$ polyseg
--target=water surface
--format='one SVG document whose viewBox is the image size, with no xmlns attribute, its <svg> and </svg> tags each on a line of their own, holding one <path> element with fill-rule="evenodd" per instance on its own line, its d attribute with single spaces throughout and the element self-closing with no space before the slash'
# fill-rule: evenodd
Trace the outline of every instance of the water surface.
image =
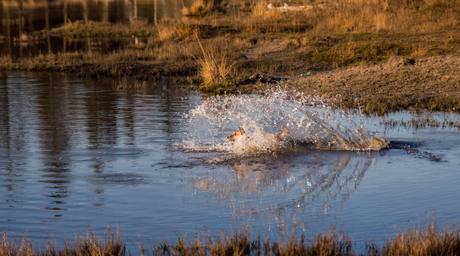
<svg viewBox="0 0 460 256">
<path fill-rule="evenodd" d="M 336 129 L 354 128 L 352 123 L 363 124 L 368 134 L 378 133 L 392 142 L 392 148 L 376 151 L 337 150 L 332 142 L 329 150 L 319 149 L 308 143 L 289 144 L 279 149 L 248 153 L 238 151 L 225 138 L 240 125 L 255 133 L 258 129 L 278 133 L 279 122 L 285 122 L 293 138 L 304 136 L 304 131 L 316 126 L 293 120 L 304 120 L 301 115 L 322 107 L 288 103 L 278 98 L 263 105 L 257 96 L 238 96 L 209 101 L 199 94 L 173 84 L 115 80 L 82 79 L 52 74 L 2 73 L 0 79 L 0 228 L 18 235 L 26 231 L 29 238 L 35 241 L 35 246 L 43 246 L 52 231 L 59 241 L 91 225 L 91 229 L 101 235 L 108 226 L 115 227 L 119 224 L 124 238 L 135 242 L 139 236 L 144 239 L 175 239 L 178 233 L 191 235 L 198 228 L 207 228 L 211 231 L 238 229 L 248 223 L 251 231 L 260 231 L 275 239 L 284 234 L 289 234 L 294 223 L 297 232 L 309 236 L 334 224 L 352 234 L 356 241 L 385 240 L 385 231 L 392 235 L 394 227 L 408 227 L 408 221 L 415 224 L 435 210 L 439 225 L 456 220 L 460 211 L 457 199 L 460 194 L 460 138 L 458 128 L 413 129 L 397 126 L 391 129 L 381 124 L 383 120 L 377 117 L 366 118 L 356 114 L 326 114 L 329 110 L 316 111 Z M 424 117 L 416 114 L 396 113 L 386 117 L 398 120 Z M 221 108 L 241 114 L 224 117 L 214 110 Z M 223 102 L 228 104 L 213 108 L 211 103 Z M 446 116 L 439 114 L 431 117 L 443 120 Z M 455 121 L 459 116 L 446 114 Z M 136 245 L 130 245 L 130 250 L 135 251 Z"/>
</svg>

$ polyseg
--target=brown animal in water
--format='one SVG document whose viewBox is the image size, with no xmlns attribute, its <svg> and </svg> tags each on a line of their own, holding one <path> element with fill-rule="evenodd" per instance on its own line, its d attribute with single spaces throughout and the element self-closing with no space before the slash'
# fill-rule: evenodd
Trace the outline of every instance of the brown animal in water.
<svg viewBox="0 0 460 256">
<path fill-rule="evenodd" d="M 241 127 L 226 138 L 232 143 L 239 142 L 249 142 L 252 140 L 246 136 L 248 135 L 244 136 L 247 132 Z M 274 145 L 277 143 L 281 142 L 285 137 L 289 135 L 289 133 L 286 127 L 282 126 L 281 128 L 284 132 L 280 135 L 275 134 L 271 133 L 267 133 L 263 135 L 265 139 Z M 258 147 L 251 145 L 245 145 L 246 150 L 247 149 L 254 150 L 258 149 Z"/>
</svg>

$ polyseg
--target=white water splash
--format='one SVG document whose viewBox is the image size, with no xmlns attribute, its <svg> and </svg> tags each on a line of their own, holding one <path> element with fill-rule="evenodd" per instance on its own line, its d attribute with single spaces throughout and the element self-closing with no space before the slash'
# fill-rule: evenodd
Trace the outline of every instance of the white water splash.
<svg viewBox="0 0 460 256">
<path fill-rule="evenodd" d="M 249 151 L 271 151 L 294 147 L 304 147 L 312 149 L 331 150 L 378 150 L 389 145 L 387 141 L 375 135 L 371 135 L 364 127 L 365 117 L 359 114 L 351 115 L 342 110 L 333 109 L 327 106 L 321 98 L 312 98 L 299 93 L 295 94 L 289 93 L 285 90 L 278 88 L 266 92 L 265 96 L 257 95 L 219 96 L 208 98 L 188 114 L 187 119 L 190 130 L 183 142 L 186 149 L 194 151 L 222 151 L 237 154 L 245 154 Z M 227 140 L 227 136 L 233 133 L 239 127 L 243 127 L 246 132 L 246 136 L 252 138 L 236 143 L 231 143 Z M 282 125 L 286 127 L 289 132 L 289 136 L 281 142 L 276 142 L 266 139 L 266 133 L 281 134 Z M 353 120 L 358 120 L 358 124 Z"/>
</svg>

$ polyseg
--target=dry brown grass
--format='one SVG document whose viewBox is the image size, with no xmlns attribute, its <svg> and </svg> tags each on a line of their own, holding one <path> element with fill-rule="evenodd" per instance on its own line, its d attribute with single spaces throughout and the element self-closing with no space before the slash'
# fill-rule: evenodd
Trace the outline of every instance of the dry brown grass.
<svg viewBox="0 0 460 256">
<path fill-rule="evenodd" d="M 252 16 L 254 16 L 256 18 L 264 17 L 268 14 L 275 14 L 273 13 L 267 12 L 267 5 L 266 1 L 258 1 L 252 8 Z"/>
<path fill-rule="evenodd" d="M 126 246 L 121 237 L 121 234 L 118 228 L 116 236 L 112 230 L 109 227 L 106 232 L 103 240 L 92 232 L 89 227 L 85 236 L 81 232 L 75 236 L 74 241 L 71 243 L 68 238 L 64 240 L 64 246 L 61 248 L 56 248 L 51 240 L 48 241 L 44 249 L 39 248 L 35 251 L 33 242 L 28 239 L 24 232 L 20 239 L 16 239 L 13 234 L 9 236 L 6 232 L 2 232 L 2 237 L 0 243 L 0 256 L 45 256 L 83 255 L 106 256 L 115 255 L 119 256 L 126 255 Z"/>
<path fill-rule="evenodd" d="M 365 32 L 388 31 L 396 33 L 417 32 L 433 32 L 446 27 L 460 25 L 458 15 L 460 6 L 458 1 L 436 0 L 427 1 L 423 0 L 404 1 L 390 0 L 377 1 L 373 0 L 340 0 L 337 6 L 331 6 L 317 13 L 321 18 L 314 27 L 317 32 L 327 30 L 339 32 Z"/>
<path fill-rule="evenodd" d="M 196 34 L 196 29 L 192 26 L 186 23 L 178 22 L 165 22 L 157 25 L 159 38 L 162 41 L 170 40 L 183 41 L 189 41 L 191 36 L 193 36 L 195 32 Z"/>
<path fill-rule="evenodd" d="M 191 6 L 189 7 L 185 7 L 185 5 L 182 9 L 182 14 L 185 16 L 192 16 L 203 17 L 209 14 L 213 11 L 214 5 L 214 1 L 212 0 L 207 0 L 209 1 L 203 0 L 193 0 Z"/>
<path fill-rule="evenodd" d="M 360 38 L 344 40 L 344 38 L 337 38 L 338 41 L 326 42 L 317 41 L 317 39 L 313 38 L 309 41 L 314 44 L 312 44 L 301 47 L 294 56 L 298 58 L 302 58 L 319 62 L 330 63 L 335 67 L 339 67 L 362 62 L 363 63 L 367 63 L 373 61 L 380 61 L 388 59 L 393 56 L 402 56 L 423 57 L 427 51 L 423 45 L 413 43 L 411 44 L 403 42 L 387 42 L 373 39 L 367 40 L 364 38 Z"/>
<path fill-rule="evenodd" d="M 435 220 L 433 219 L 427 222 L 423 228 L 419 224 L 417 227 L 409 228 L 405 231 L 401 229 L 397 231 L 394 239 L 390 238 L 384 245 L 382 251 L 382 255 L 415 255 L 419 256 L 430 255 L 459 255 L 460 251 L 460 231 L 458 227 L 459 226 L 447 224 L 439 233 Z"/>
<path fill-rule="evenodd" d="M 260 234 L 254 237 L 249 233 L 247 227 L 238 231 L 234 231 L 230 234 L 223 232 L 219 232 L 213 235 L 207 232 L 203 235 L 196 233 L 193 240 L 186 237 L 179 237 L 175 243 L 170 243 L 166 241 L 155 244 L 151 251 L 152 255 L 334 255 L 338 256 L 343 255 L 354 255 L 352 249 L 353 241 L 343 230 L 336 234 L 335 228 L 333 227 L 326 231 L 321 233 L 309 240 L 302 234 L 298 239 L 293 232 L 286 240 L 283 239 L 278 242 L 273 242 L 266 238 L 262 238 Z M 146 249 L 144 253 L 149 253 Z"/>
<path fill-rule="evenodd" d="M 136 37 L 157 36 L 157 29 L 153 26 L 145 19 L 137 18 L 139 19 L 134 19 L 128 23 L 116 23 L 116 24 L 104 22 L 98 22 L 92 21 L 88 22 L 80 21 L 67 23 L 61 27 L 52 29 L 50 33 L 54 35 L 64 36 L 74 38 L 106 38 L 127 37 L 138 36 Z M 46 30 L 44 33 L 48 33 Z"/>
<path fill-rule="evenodd" d="M 260 233 L 256 236 L 252 236 L 247 227 L 234 231 L 229 234 L 223 231 L 212 234 L 208 231 L 203 232 L 197 231 L 191 239 L 186 236 L 179 236 L 175 242 L 164 241 L 158 242 L 153 242 L 152 247 L 148 248 L 139 241 L 139 247 L 138 251 L 140 255 L 334 255 L 338 256 L 343 255 L 458 255 L 460 251 L 460 231 L 457 225 L 448 225 L 439 232 L 434 218 L 427 221 L 425 225 L 396 231 L 394 238 L 390 237 L 381 246 L 375 242 L 366 243 L 366 251 L 355 252 L 354 248 L 360 248 L 346 232 L 342 231 L 337 232 L 334 226 L 307 239 L 303 234 L 297 237 L 294 231 L 289 236 L 278 241 L 270 241 L 267 237 L 263 238 Z M 94 255 L 98 256 L 127 255 L 126 245 L 122 240 L 119 228 L 116 234 L 108 227 L 103 239 L 92 232 L 89 227 L 85 235 L 81 232 L 76 235 L 72 242 L 68 238 L 64 240 L 63 246 L 58 248 L 53 242 L 56 237 L 51 237 L 44 248 L 34 249 L 34 245 L 24 233 L 19 240 L 3 231 L 0 243 L 0 256 L 26 256 L 45 255 L 50 256 L 73 255 Z"/>
<path fill-rule="evenodd" d="M 289 32 L 293 31 L 306 32 L 313 32 L 318 34 L 341 33 L 385 32 L 396 33 L 420 33 L 435 32 L 446 28 L 460 25 L 460 2 L 456 1 L 440 0 L 414 0 L 410 1 L 386 0 L 340 0 L 333 4 L 313 4 L 314 7 L 310 10 L 295 12 L 291 12 L 267 11 L 266 7 L 268 3 L 267 1 L 259 1 L 253 9 L 253 15 L 245 19 L 245 23 L 248 27 L 248 31 L 254 31 L 254 33 L 267 32 Z M 311 5 L 310 1 L 305 1 L 304 5 Z"/>
<path fill-rule="evenodd" d="M 228 82 L 227 79 L 233 71 L 234 64 L 228 64 L 227 49 L 221 51 L 217 48 L 215 46 L 211 46 L 209 49 L 205 50 L 201 42 L 198 41 L 200 47 L 202 51 L 202 56 L 197 58 L 197 62 L 200 70 L 200 74 L 203 80 L 202 84 L 203 90 L 210 87 L 223 86 Z"/>
<path fill-rule="evenodd" d="M 159 26 L 158 24 L 158 29 L 159 39 L 162 41 L 171 40 L 169 39 L 174 39 L 177 34 L 178 33 L 176 28 L 170 26 L 166 26 L 162 24 L 160 24 Z"/>
<path fill-rule="evenodd" d="M 455 27 L 460 25 L 460 1 L 438 0 L 340 0 L 333 4 L 318 4 L 304 1 L 304 5 L 312 5 L 312 9 L 294 12 L 267 11 L 268 1 L 260 0 L 251 7 L 252 14 L 230 11 L 226 16 L 213 10 L 225 8 L 221 5 L 216 5 L 213 0 L 195 0 L 190 7 L 183 7 L 183 14 L 187 16 L 198 16 L 202 19 L 192 19 L 162 24 L 161 30 L 162 38 L 180 39 L 180 36 L 164 36 L 174 34 L 176 30 L 184 30 L 184 26 L 188 26 L 192 24 L 212 24 L 216 26 L 230 26 L 236 29 L 236 32 L 260 34 L 271 33 L 312 33 L 324 35 L 334 33 L 374 33 L 378 32 L 393 33 L 423 33 L 438 32 L 443 29 Z M 53 29 L 52 33 L 61 34 L 73 37 L 94 37 L 139 36 L 155 36 L 157 29 L 142 19 L 137 19 L 128 24 L 115 24 L 92 22 L 78 22 L 70 23 L 58 29 Z"/>
</svg>

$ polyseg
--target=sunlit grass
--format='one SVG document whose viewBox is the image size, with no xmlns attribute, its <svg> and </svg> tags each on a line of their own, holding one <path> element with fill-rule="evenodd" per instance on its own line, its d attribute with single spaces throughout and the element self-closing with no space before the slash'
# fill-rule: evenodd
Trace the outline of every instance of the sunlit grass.
<svg viewBox="0 0 460 256">
<path fill-rule="evenodd" d="M 168 40 L 173 40 L 180 41 L 184 40 L 187 41 L 189 40 L 191 36 L 193 36 L 196 31 L 192 26 L 185 23 L 168 22 L 164 22 L 157 25 L 157 26 L 159 33 L 159 39 L 163 41 Z"/>
<path fill-rule="evenodd" d="M 110 38 L 129 37 L 136 36 L 140 37 L 153 36 L 157 36 L 157 29 L 146 21 L 148 20 L 139 18 L 138 19 L 134 19 L 129 23 L 118 23 L 98 22 L 94 21 L 84 22 L 85 21 L 70 22 L 58 28 L 51 29 L 51 35 L 58 35 L 73 38 Z M 44 33 L 48 33 L 46 30 Z"/>
<path fill-rule="evenodd" d="M 202 85 L 205 89 L 211 87 L 225 86 L 226 83 L 229 76 L 233 70 L 233 64 L 228 64 L 226 53 L 226 49 L 224 52 L 220 52 L 216 47 L 210 47 L 209 49 L 205 50 L 201 42 L 198 40 L 202 53 L 202 57 L 197 57 L 197 62 L 200 70 L 200 74 L 203 80 Z"/>
<path fill-rule="evenodd" d="M 406 230 L 401 229 L 397 230 L 394 238 L 390 237 L 388 239 L 381 250 L 381 254 L 390 256 L 391 255 L 458 255 L 460 252 L 460 231 L 458 226 L 448 224 L 440 230 L 436 224 L 436 220 L 432 219 L 422 227 L 420 224 L 418 226 L 409 228 Z"/>
<path fill-rule="evenodd" d="M 37 255 L 42 256 L 81 255 L 92 255 L 96 256 L 117 255 L 126 255 L 126 244 L 122 241 L 121 234 L 118 230 L 115 236 L 113 231 L 109 227 L 106 232 L 104 238 L 102 238 L 94 234 L 89 227 L 85 236 L 82 232 L 81 232 L 76 235 L 72 242 L 69 238 L 65 239 L 63 247 L 57 247 L 52 240 L 49 240 L 44 248 L 40 247 L 35 251 L 33 242 L 28 239 L 25 232 L 19 239 L 14 236 L 2 231 L 0 243 L 0 256 L 32 256 Z"/>
<path fill-rule="evenodd" d="M 237 29 L 233 32 L 250 33 L 313 33 L 317 34 L 354 33 L 429 33 L 438 32 L 444 29 L 452 28 L 460 25 L 460 2 L 444 0 L 418 0 L 408 1 L 386 0 L 379 1 L 373 0 L 343 0 L 337 1 L 333 4 L 319 4 L 309 1 L 304 1 L 303 5 L 310 7 L 300 11 L 290 12 L 268 11 L 267 6 L 269 1 L 260 0 L 250 7 L 251 13 L 247 14 L 231 11 L 226 14 L 222 11 L 214 11 L 218 9 L 229 9 L 223 5 L 219 5 L 212 0 L 194 0 L 190 6 L 184 6 L 182 10 L 183 15 L 201 17 L 197 19 L 180 20 L 181 22 L 193 24 L 212 24 L 216 26 L 230 26 Z M 114 24 L 99 22 L 79 22 L 69 23 L 61 28 L 53 29 L 52 32 L 74 37 L 90 37 L 143 36 L 153 36 L 156 28 L 144 19 L 136 19 L 127 24 L 122 23 Z M 182 29 L 175 24 L 171 23 L 171 29 Z"/>
<path fill-rule="evenodd" d="M 44 247 L 35 246 L 33 242 L 27 238 L 27 234 L 23 234 L 18 238 L 6 232 L 1 232 L 0 247 L 0 255 L 30 256 L 41 255 L 53 256 L 68 255 L 94 255 L 98 256 L 127 255 L 137 254 L 142 255 L 339 255 L 458 255 L 460 251 L 460 228 L 456 225 L 447 225 L 439 230 L 434 217 L 431 219 L 427 219 L 425 224 L 396 230 L 394 235 L 387 234 L 387 240 L 380 244 L 372 240 L 364 245 L 354 242 L 352 237 L 342 230 L 337 232 L 334 226 L 315 235 L 307 236 L 303 234 L 299 235 L 293 232 L 288 236 L 277 241 L 271 241 L 268 237 L 263 237 L 260 233 L 254 236 L 248 231 L 248 227 L 229 233 L 222 231 L 212 234 L 208 231 L 197 231 L 192 238 L 185 236 L 178 236 L 176 241 L 156 240 L 151 240 L 148 247 L 139 240 L 136 252 L 129 252 L 119 230 L 114 235 L 114 231 L 108 228 L 105 233 L 104 238 L 99 237 L 88 228 L 86 234 L 80 232 L 72 239 L 66 238 L 60 247 L 53 236 Z"/>
<path fill-rule="evenodd" d="M 205 0 L 193 0 L 191 6 L 189 7 L 185 7 L 185 5 L 182 9 L 182 14 L 185 16 L 192 16 L 203 17 L 211 13 L 213 9 L 214 5 L 214 1 L 212 0 L 207 1 Z"/>
<path fill-rule="evenodd" d="M 298 58 L 303 58 L 320 62 L 324 62 L 333 64 L 336 66 L 345 66 L 347 65 L 361 62 L 366 63 L 373 61 L 380 61 L 388 59 L 393 56 L 408 56 L 419 57 L 419 55 L 423 55 L 422 46 L 411 44 L 392 43 L 380 41 L 373 42 L 357 41 L 347 41 L 343 42 L 339 42 L 331 44 L 323 44 L 319 43 L 312 49 L 298 52 L 294 56 Z"/>
</svg>

